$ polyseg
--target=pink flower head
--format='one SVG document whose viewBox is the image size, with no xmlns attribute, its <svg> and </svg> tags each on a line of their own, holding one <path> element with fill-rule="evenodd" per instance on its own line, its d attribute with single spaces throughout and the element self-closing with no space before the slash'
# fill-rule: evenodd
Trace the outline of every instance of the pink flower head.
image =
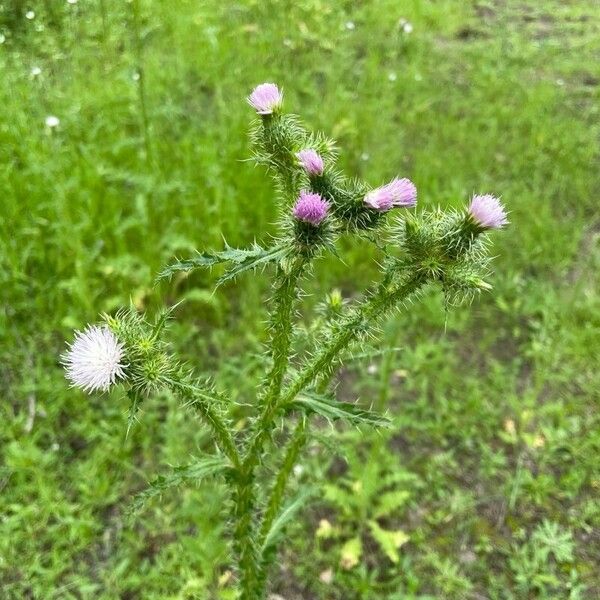
<svg viewBox="0 0 600 600">
<path fill-rule="evenodd" d="M 293 214 L 296 219 L 310 224 L 317 227 L 327 216 L 329 208 L 329 203 L 324 200 L 319 194 L 309 192 L 305 190 L 301 191 L 298 199 L 293 209 Z"/>
<path fill-rule="evenodd" d="M 321 175 L 324 170 L 324 162 L 321 156 L 313 149 L 304 149 L 296 154 L 302 166 L 309 175 Z"/>
<path fill-rule="evenodd" d="M 488 194 L 484 195 L 474 195 L 468 210 L 469 215 L 475 222 L 479 226 L 484 229 L 497 229 L 501 228 L 508 223 L 507 215 L 505 210 L 499 199 L 492 195 Z"/>
<path fill-rule="evenodd" d="M 271 114 L 281 106 L 283 99 L 283 93 L 274 83 L 265 83 L 258 85 L 247 99 L 250 105 L 255 109 L 258 114 L 265 115 Z"/>
<path fill-rule="evenodd" d="M 366 194 L 364 201 L 366 205 L 381 212 L 385 212 L 396 206 L 405 207 L 411 207 L 415 206 L 417 197 L 417 191 L 415 186 L 408 178 L 398 179 L 396 178 L 385 185 L 375 189 Z"/>
</svg>

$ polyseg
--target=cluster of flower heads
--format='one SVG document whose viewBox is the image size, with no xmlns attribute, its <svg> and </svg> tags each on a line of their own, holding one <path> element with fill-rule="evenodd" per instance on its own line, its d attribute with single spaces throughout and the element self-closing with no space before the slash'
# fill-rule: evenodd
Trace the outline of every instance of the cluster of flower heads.
<svg viewBox="0 0 600 600">
<path fill-rule="evenodd" d="M 66 372 L 66 377 L 73 385 L 87 392 L 106 391 L 120 379 L 126 379 L 125 348 L 108 326 L 89 325 L 82 331 L 75 332 L 75 339 L 61 359 Z M 370 191 L 364 196 L 363 202 L 368 208 L 378 212 L 386 212 L 396 207 L 415 207 L 417 199 L 417 188 L 408 178 L 395 178 L 391 182 Z M 499 199 L 492 195 L 473 195 L 465 216 L 465 223 L 476 232 L 501 228 L 508 223 L 507 214 Z M 319 227 L 328 216 L 330 205 L 319 193 L 302 189 L 293 207 L 292 215 L 299 222 L 308 224 L 313 227 Z M 275 84 L 265 83 L 256 87 L 247 100 L 260 116 L 272 115 L 282 107 L 283 94 Z M 306 148 L 295 153 L 299 164 L 311 179 L 321 177 L 325 170 L 325 162 L 315 149 Z M 58 124 L 48 123 L 48 127 Z"/>
<path fill-rule="evenodd" d="M 396 178 L 388 183 L 370 191 L 363 197 L 364 206 L 381 213 L 397 207 L 410 208 L 415 207 L 417 200 L 417 189 L 413 182 L 406 178 Z M 508 223 L 506 212 L 498 199 L 491 195 L 474 195 L 466 214 L 475 226 L 483 230 L 500 228 Z M 326 218 L 331 205 L 317 193 L 313 193 L 303 190 L 300 194 L 293 208 L 292 214 L 296 219 L 318 227 Z M 257 114 L 265 116 L 274 114 L 282 108 L 283 93 L 275 83 L 264 83 L 257 86 L 248 97 L 249 104 L 256 110 Z M 299 164 L 310 178 L 320 178 L 325 170 L 325 161 L 315 149 L 305 148 L 296 153 Z"/>
</svg>

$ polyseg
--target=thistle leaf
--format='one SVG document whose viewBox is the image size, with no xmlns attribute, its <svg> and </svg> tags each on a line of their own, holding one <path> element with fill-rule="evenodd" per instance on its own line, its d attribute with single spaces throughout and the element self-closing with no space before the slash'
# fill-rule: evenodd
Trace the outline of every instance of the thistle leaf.
<svg viewBox="0 0 600 600">
<path fill-rule="evenodd" d="M 134 513 L 143 507 L 148 500 L 163 493 L 166 489 L 188 483 L 196 482 L 211 476 L 225 472 L 229 466 L 227 459 L 221 456 L 208 456 L 187 465 L 174 467 L 170 473 L 166 475 L 161 475 L 151 482 L 147 488 L 136 495 L 129 510 L 130 513 Z"/>
<path fill-rule="evenodd" d="M 259 246 L 255 246 L 252 250 L 237 250 L 236 260 L 230 259 L 235 265 L 225 273 L 217 280 L 217 287 L 228 281 L 235 278 L 241 273 L 263 267 L 272 262 L 277 262 L 283 259 L 287 252 L 287 248 L 278 246 L 270 249 L 264 249 Z"/>
<path fill-rule="evenodd" d="M 344 419 L 354 424 L 366 424 L 378 427 L 390 427 L 390 420 L 383 415 L 362 408 L 356 404 L 348 402 L 341 402 L 331 395 L 323 395 L 310 391 L 301 393 L 291 405 L 292 409 L 302 410 L 308 414 L 313 413 L 318 414 L 330 420 Z"/>
<path fill-rule="evenodd" d="M 157 280 L 170 279 L 175 274 L 181 272 L 188 273 L 197 269 L 211 268 L 216 265 L 229 263 L 233 265 L 216 281 L 218 286 L 234 278 L 238 275 L 249 270 L 254 270 L 269 263 L 281 260 L 286 255 L 286 248 L 281 246 L 265 249 L 255 243 L 250 249 L 239 249 L 226 246 L 225 250 L 218 252 L 209 252 L 199 253 L 195 256 L 185 260 L 177 261 L 163 269 L 158 275 Z"/>
<path fill-rule="evenodd" d="M 315 490 L 305 490 L 287 504 L 277 518 L 273 522 L 269 530 L 264 539 L 261 550 L 263 556 L 272 548 L 277 544 L 286 525 L 295 517 L 298 512 L 306 503 L 313 494 Z"/>
</svg>

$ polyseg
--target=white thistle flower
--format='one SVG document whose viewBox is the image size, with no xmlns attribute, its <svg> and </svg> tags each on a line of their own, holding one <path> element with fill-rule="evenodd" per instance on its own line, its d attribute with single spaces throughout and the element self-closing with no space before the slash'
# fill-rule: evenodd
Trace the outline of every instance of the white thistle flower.
<svg viewBox="0 0 600 600">
<path fill-rule="evenodd" d="M 77 331 L 73 343 L 69 345 L 69 349 L 61 358 L 61 362 L 65 368 L 67 378 L 73 386 L 78 387 L 89 393 L 99 390 L 106 391 L 116 382 L 117 378 L 125 378 L 124 367 L 128 366 L 121 362 L 124 355 L 124 348 L 113 333 L 105 326 L 88 325 L 83 332 Z"/>
</svg>

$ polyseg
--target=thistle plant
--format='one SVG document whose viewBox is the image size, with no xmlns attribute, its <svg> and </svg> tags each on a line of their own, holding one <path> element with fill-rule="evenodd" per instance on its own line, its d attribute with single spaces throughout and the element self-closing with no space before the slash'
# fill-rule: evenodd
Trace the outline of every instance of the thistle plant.
<svg viewBox="0 0 600 600">
<path fill-rule="evenodd" d="M 221 251 L 203 252 L 165 267 L 158 279 L 170 278 L 173 274 L 224 265 L 219 284 L 260 268 L 271 267 L 273 279 L 264 377 L 255 398 L 251 399 L 252 415 L 243 431 L 233 428 L 231 420 L 237 410 L 226 394 L 179 361 L 166 341 L 165 327 L 173 311 L 165 309 L 153 318 L 127 307 L 78 333 L 62 358 L 70 383 L 88 392 L 104 392 L 119 384 L 129 399 L 129 428 L 141 404 L 160 390 L 169 390 L 204 421 L 214 437 L 215 451 L 142 493 L 144 498 L 169 484 L 204 477 L 221 477 L 228 489 L 228 530 L 241 600 L 258 600 L 265 597 L 269 572 L 286 524 L 303 504 L 298 499 L 286 505 L 286 484 L 310 437 L 312 416 L 375 427 L 388 425 L 387 418 L 357 404 L 336 398 L 330 382 L 337 365 L 351 349 L 377 334 L 379 324 L 394 311 L 406 307 L 430 287 L 442 287 L 448 308 L 492 287 L 485 281 L 489 271 L 488 233 L 507 224 L 506 213 L 498 199 L 490 195 L 474 196 L 462 210 L 415 210 L 418 190 L 408 178 L 397 178 L 373 190 L 365 182 L 347 177 L 336 166 L 337 152 L 333 141 L 307 130 L 296 116 L 283 112 L 283 93 L 274 83 L 259 84 L 247 100 L 257 115 L 251 134 L 255 162 L 263 166 L 276 182 L 281 210 L 279 234 L 267 249 L 256 244 L 244 250 L 227 246 Z M 340 237 L 360 236 L 372 241 L 383 254 L 378 281 L 355 302 L 346 304 L 337 294 L 328 295 L 328 318 L 319 320 L 313 349 L 296 358 L 297 339 L 295 322 L 304 282 L 311 276 L 313 263 L 322 255 L 335 251 Z M 273 432 L 282 425 L 289 433 L 285 446 L 273 444 Z M 277 457 L 275 473 L 265 469 L 267 453 L 271 464 Z"/>
</svg>

